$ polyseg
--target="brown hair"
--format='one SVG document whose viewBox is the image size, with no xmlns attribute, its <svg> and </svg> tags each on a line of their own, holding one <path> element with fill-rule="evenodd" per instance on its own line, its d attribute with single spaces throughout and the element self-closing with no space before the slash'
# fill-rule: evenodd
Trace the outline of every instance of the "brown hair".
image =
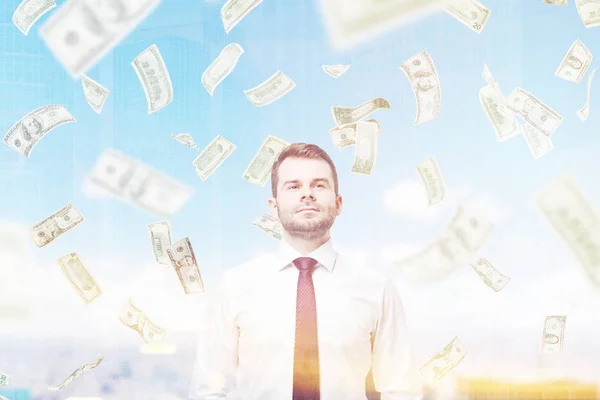
<svg viewBox="0 0 600 400">
<path fill-rule="evenodd" d="M 284 160 L 289 157 L 305 159 L 321 159 L 327 162 L 331 169 L 334 181 L 334 189 L 336 196 L 338 193 L 338 177 L 335 165 L 329 155 L 321 148 L 315 144 L 299 143 L 293 143 L 282 150 L 272 167 L 271 176 L 272 196 L 276 197 L 279 178 L 278 173 L 279 167 Z"/>
</svg>

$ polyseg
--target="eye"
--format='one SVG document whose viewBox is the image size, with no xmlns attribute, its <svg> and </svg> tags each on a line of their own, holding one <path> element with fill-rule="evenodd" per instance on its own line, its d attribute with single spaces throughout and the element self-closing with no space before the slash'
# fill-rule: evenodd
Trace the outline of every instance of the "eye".
<svg viewBox="0 0 600 400">
<path fill-rule="evenodd" d="M 289 188 L 291 189 L 299 187 L 296 185 L 290 185 Z"/>
<path fill-rule="evenodd" d="M 325 185 L 321 183 L 317 184 L 318 187 L 325 187 Z"/>
</svg>

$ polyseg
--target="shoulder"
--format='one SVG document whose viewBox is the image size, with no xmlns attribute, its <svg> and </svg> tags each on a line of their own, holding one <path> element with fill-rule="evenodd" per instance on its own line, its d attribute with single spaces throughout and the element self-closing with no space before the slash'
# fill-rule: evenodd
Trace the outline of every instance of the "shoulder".
<svg viewBox="0 0 600 400">
<path fill-rule="evenodd" d="M 338 267 L 345 272 L 356 278 L 374 285 L 382 286 L 390 279 L 384 272 L 371 262 L 342 253 L 337 252 L 336 261 L 336 268 Z"/>
<path fill-rule="evenodd" d="M 226 269 L 221 279 L 221 286 L 227 288 L 233 288 L 238 286 L 243 283 L 247 283 L 249 278 L 253 280 L 257 279 L 257 274 L 264 270 L 265 267 L 272 264 L 274 253 L 268 253 L 263 255 L 259 256 L 230 268 Z"/>
</svg>

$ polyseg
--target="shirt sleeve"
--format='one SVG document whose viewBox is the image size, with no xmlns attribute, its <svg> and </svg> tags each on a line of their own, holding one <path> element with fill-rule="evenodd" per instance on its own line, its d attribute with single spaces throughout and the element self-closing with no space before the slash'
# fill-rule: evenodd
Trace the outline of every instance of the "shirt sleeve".
<svg viewBox="0 0 600 400">
<path fill-rule="evenodd" d="M 379 316 L 374 337 L 373 348 L 372 371 L 375 389 L 381 393 L 381 400 L 421 400 L 423 396 L 421 388 L 421 381 L 414 366 L 413 356 L 405 320 L 404 310 L 401 299 L 393 282 L 388 278 L 385 283 Z"/>
<path fill-rule="evenodd" d="M 201 326 L 188 400 L 209 400 L 226 399 L 228 395 L 235 391 L 235 378 L 237 362 L 238 331 L 232 310 L 233 299 L 229 275 L 225 273 L 216 291 L 207 295 Z"/>
</svg>

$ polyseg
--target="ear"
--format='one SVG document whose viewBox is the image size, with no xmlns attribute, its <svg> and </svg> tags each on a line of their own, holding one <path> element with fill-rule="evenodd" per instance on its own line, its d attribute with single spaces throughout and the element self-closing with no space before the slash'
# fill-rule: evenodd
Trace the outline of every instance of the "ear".
<svg viewBox="0 0 600 400">
<path fill-rule="evenodd" d="M 336 216 L 338 216 L 341 214 L 343 201 L 342 196 L 338 194 L 336 197 Z"/>
<path fill-rule="evenodd" d="M 278 220 L 279 219 L 278 216 L 277 203 L 275 198 L 269 198 L 268 201 L 268 206 L 272 217 Z"/>
</svg>

